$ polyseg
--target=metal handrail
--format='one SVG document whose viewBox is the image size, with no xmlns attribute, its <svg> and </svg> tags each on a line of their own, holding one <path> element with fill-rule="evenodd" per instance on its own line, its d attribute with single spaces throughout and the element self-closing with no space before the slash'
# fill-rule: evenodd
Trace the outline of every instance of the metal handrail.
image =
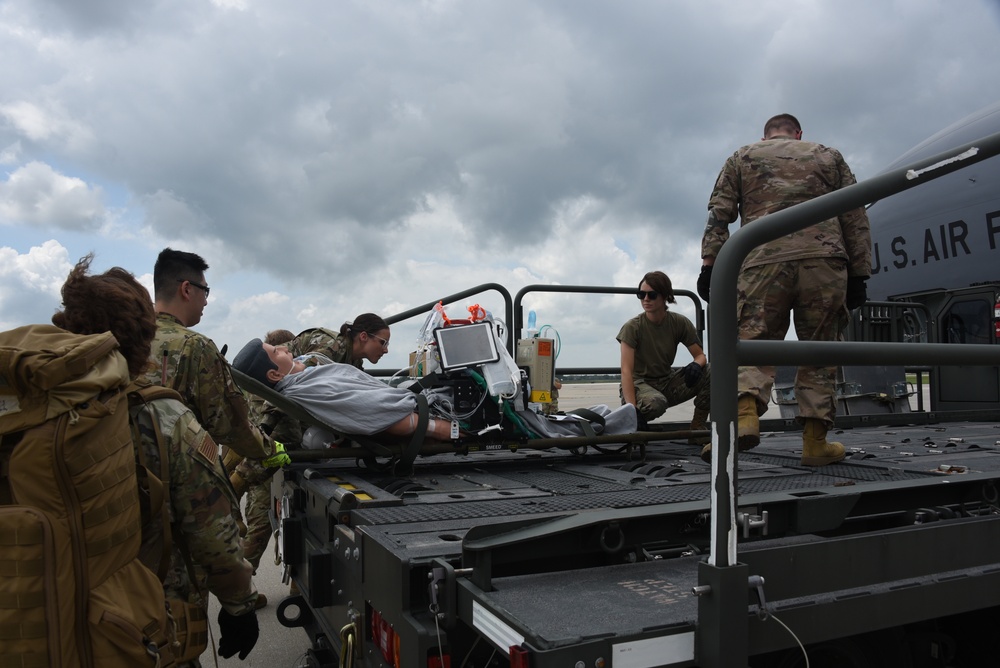
<svg viewBox="0 0 1000 668">
<path fill-rule="evenodd" d="M 598 286 L 564 285 L 552 285 L 532 284 L 524 287 L 518 291 L 514 298 L 513 311 L 513 332 L 520 332 L 524 325 L 523 308 L 522 304 L 525 296 L 534 293 L 568 293 L 591 294 L 618 294 L 635 295 L 636 288 Z M 694 292 L 677 288 L 674 292 L 674 297 L 683 297 L 691 300 L 695 308 L 695 327 L 700 339 L 704 341 L 705 315 L 701 301 Z M 566 374 L 620 374 L 620 366 L 613 367 L 562 367 L 558 369 L 559 373 Z"/>
<path fill-rule="evenodd" d="M 500 293 L 504 300 L 504 323 L 508 325 L 505 335 L 506 339 L 505 346 L 512 352 L 512 340 L 510 324 L 513 318 L 513 302 L 509 290 L 497 283 L 485 283 L 429 302 L 385 318 L 385 322 L 390 325 L 418 316 L 426 316 L 429 312 L 439 302 L 443 305 L 454 303 L 471 296 L 492 290 Z M 375 376 L 394 376 L 399 370 L 372 370 L 368 372 Z"/>
</svg>

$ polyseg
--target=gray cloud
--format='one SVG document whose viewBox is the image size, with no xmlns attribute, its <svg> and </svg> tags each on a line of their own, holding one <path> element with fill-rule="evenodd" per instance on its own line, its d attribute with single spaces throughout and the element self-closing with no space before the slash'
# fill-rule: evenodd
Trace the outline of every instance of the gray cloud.
<svg viewBox="0 0 1000 668">
<path fill-rule="evenodd" d="M 712 184 L 726 155 L 759 137 L 766 117 L 787 110 L 802 119 L 807 138 L 841 148 L 860 179 L 872 176 L 926 136 L 995 100 L 1000 84 L 996 2 L 966 2 L 960 11 L 940 0 L 921 0 L 898 5 L 851 0 L 799 4 L 708 1 L 418 2 L 154 2 L 8 0 L 0 17 L 0 58 L 20 65 L 0 71 L 0 144 L 7 175 L 1 187 L 7 230 L 84 228 L 102 220 L 102 207 L 122 207 L 118 227 L 150 244 L 202 249 L 218 272 L 256 272 L 309 295 L 286 307 L 310 314 L 322 291 L 350 313 L 423 299 L 451 288 L 435 284 L 445 266 L 464 281 L 531 280 L 573 283 L 624 276 L 656 263 L 673 275 L 694 275 L 697 245 Z M 12 187 L 23 175 L 47 173 L 31 188 Z M 601 255 L 588 255 L 580 240 L 606 245 Z M 72 178 L 81 189 L 54 196 Z M 48 215 L 33 205 L 48 201 Z"/>
</svg>

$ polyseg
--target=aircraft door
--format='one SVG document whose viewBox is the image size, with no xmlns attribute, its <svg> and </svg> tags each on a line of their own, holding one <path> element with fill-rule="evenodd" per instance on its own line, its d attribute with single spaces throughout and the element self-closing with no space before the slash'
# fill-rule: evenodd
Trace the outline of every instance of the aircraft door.
<svg viewBox="0 0 1000 668">
<path fill-rule="evenodd" d="M 932 410 L 966 410 L 1000 408 L 1000 370 L 996 367 L 963 366 L 937 367 L 931 379 Z M 964 291 L 947 300 L 938 318 L 938 341 L 953 344 L 989 344 L 997 342 L 995 315 L 996 296 L 992 285 L 981 289 Z"/>
</svg>

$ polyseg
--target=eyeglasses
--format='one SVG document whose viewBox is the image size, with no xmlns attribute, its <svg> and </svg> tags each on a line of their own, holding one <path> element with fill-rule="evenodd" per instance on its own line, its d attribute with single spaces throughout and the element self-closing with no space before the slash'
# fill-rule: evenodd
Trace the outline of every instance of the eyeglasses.
<svg viewBox="0 0 1000 668">
<path fill-rule="evenodd" d="M 653 300 L 658 299 L 659 293 L 655 291 L 646 291 L 638 290 L 636 293 L 637 298 L 641 300 L 648 298 L 648 299 Z"/>
<path fill-rule="evenodd" d="M 388 340 L 373 334 L 368 334 L 369 337 L 376 340 L 380 342 L 383 350 L 388 351 L 389 344 Z"/>
<path fill-rule="evenodd" d="M 178 284 L 179 283 L 187 282 L 191 285 L 204 291 L 206 299 L 207 299 L 210 293 L 210 287 L 185 279 L 177 279 Z"/>
</svg>

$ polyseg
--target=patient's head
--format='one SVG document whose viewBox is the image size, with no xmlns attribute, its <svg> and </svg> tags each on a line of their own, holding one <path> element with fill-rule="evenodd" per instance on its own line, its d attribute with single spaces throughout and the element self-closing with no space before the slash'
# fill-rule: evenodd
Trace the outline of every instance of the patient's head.
<svg viewBox="0 0 1000 668">
<path fill-rule="evenodd" d="M 250 341 L 243 347 L 234 359 L 233 367 L 239 371 L 262 383 L 272 387 L 285 376 L 304 370 L 304 366 L 295 360 L 287 348 L 264 343 L 258 338 Z"/>
</svg>

